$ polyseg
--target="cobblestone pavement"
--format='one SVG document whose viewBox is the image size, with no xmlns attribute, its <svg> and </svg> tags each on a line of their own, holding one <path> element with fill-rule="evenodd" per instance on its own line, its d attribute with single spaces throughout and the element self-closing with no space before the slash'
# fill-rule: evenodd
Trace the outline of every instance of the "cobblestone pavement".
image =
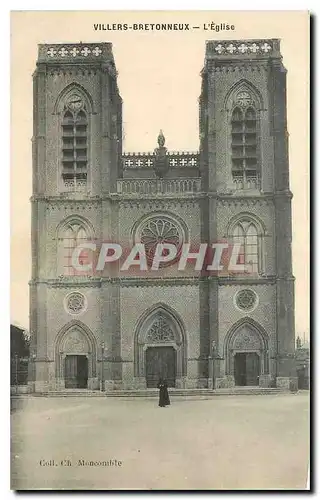
<svg viewBox="0 0 320 500">
<path fill-rule="evenodd" d="M 280 394 L 268 396 L 221 396 L 208 400 L 195 400 L 176 398 L 168 408 L 158 408 L 155 398 L 123 400 L 92 397 L 48 398 L 31 397 L 13 400 L 12 423 L 12 465 L 11 472 L 13 489 L 243 489 L 304 489 L 306 484 L 309 448 L 309 392 L 301 392 L 297 394 Z M 94 463 L 82 465 L 82 460 Z"/>
</svg>

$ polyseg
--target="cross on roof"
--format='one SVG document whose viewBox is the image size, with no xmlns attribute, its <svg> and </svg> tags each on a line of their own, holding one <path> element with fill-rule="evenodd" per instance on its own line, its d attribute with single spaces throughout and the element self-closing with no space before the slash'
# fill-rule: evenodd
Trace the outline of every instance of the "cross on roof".
<svg viewBox="0 0 320 500">
<path fill-rule="evenodd" d="M 81 50 L 81 52 L 86 58 L 90 53 L 91 52 L 90 49 L 88 47 L 83 47 L 85 48 Z"/>
<path fill-rule="evenodd" d="M 233 54 L 233 51 L 234 53 L 237 49 L 236 46 L 232 45 L 234 44 L 229 44 L 231 45 L 228 45 L 226 50 L 230 53 Z"/>
<path fill-rule="evenodd" d="M 270 51 L 271 50 L 271 46 L 267 43 L 266 42 L 262 45 L 261 46 L 261 50 L 262 50 L 266 53 Z"/>
<path fill-rule="evenodd" d="M 70 50 L 70 54 L 74 57 L 76 57 L 79 52 L 79 50 L 75 47 L 74 47 Z"/>
<path fill-rule="evenodd" d="M 243 43 L 238 47 L 238 50 L 242 53 L 243 53 L 247 52 L 248 48 L 248 46 Z"/>
<path fill-rule="evenodd" d="M 61 57 L 65 57 L 68 53 L 68 52 L 63 46 L 59 52 L 60 56 L 61 54 Z"/>
<path fill-rule="evenodd" d="M 220 54 L 224 51 L 224 47 L 220 44 L 219 44 L 215 47 L 215 51 L 219 53 Z"/>
<path fill-rule="evenodd" d="M 259 46 L 255 43 L 253 43 L 250 47 L 251 52 L 255 53 L 258 52 L 259 48 Z"/>
<path fill-rule="evenodd" d="M 47 51 L 47 55 L 51 57 L 55 57 L 53 56 L 55 55 L 57 51 L 52 48 L 51 48 Z"/>
<path fill-rule="evenodd" d="M 102 52 L 102 51 L 99 47 L 95 47 L 95 48 L 92 52 L 95 56 L 99 56 Z"/>
</svg>

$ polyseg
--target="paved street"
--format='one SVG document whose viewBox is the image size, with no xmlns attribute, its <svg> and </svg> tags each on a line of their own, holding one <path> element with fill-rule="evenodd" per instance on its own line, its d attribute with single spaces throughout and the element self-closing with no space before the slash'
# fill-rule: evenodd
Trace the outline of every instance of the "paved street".
<svg viewBox="0 0 320 500">
<path fill-rule="evenodd" d="M 309 393 L 302 392 L 297 394 L 280 394 L 268 396 L 221 396 L 208 400 L 189 400 L 177 397 L 168 408 L 158 408 L 156 399 L 127 400 L 92 397 L 48 398 L 30 398 L 13 401 L 12 424 L 12 489 L 107 489 L 111 488 L 166 489 L 253 489 L 296 488 L 304 490 L 307 472 L 309 441 L 308 421 L 309 417 L 308 403 Z M 92 461 L 95 465 L 81 465 L 81 460 Z"/>
</svg>

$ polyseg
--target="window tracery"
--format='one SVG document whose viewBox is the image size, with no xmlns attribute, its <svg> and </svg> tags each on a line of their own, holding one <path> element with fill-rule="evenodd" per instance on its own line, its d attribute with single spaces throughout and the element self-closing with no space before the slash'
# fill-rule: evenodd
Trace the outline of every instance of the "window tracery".
<svg viewBox="0 0 320 500">
<path fill-rule="evenodd" d="M 175 340 L 174 332 L 163 314 L 159 313 L 156 317 L 152 325 L 147 334 L 146 341 L 150 343 L 157 343 L 174 342 Z"/>
<path fill-rule="evenodd" d="M 67 100 L 62 122 L 62 175 L 65 188 L 69 191 L 84 191 L 87 185 L 88 161 L 88 121 L 84 103 L 80 94 L 74 92 Z"/>
<path fill-rule="evenodd" d="M 260 248 L 262 235 L 253 221 L 247 218 L 239 220 L 233 228 L 231 236 L 234 244 L 239 244 L 239 250 L 237 264 L 246 265 L 247 273 L 254 274 L 258 274 L 261 268 L 260 254 L 261 254 Z"/>
<path fill-rule="evenodd" d="M 58 260 L 59 274 L 66 276 L 72 276 L 87 275 L 88 272 L 77 269 L 73 264 L 73 254 L 75 250 L 79 245 L 84 244 L 90 241 L 90 236 L 88 233 L 87 229 L 81 221 L 75 220 L 69 222 L 62 227 L 60 231 L 59 237 Z M 85 249 L 80 252 L 78 262 L 80 266 L 92 263 L 92 251 L 88 249 Z"/>
<path fill-rule="evenodd" d="M 235 101 L 235 106 L 232 112 L 231 121 L 231 152 L 232 174 L 233 181 L 237 189 L 249 189 L 258 187 L 258 140 L 257 119 L 254 101 L 250 93 L 242 89 L 236 96 Z"/>
</svg>

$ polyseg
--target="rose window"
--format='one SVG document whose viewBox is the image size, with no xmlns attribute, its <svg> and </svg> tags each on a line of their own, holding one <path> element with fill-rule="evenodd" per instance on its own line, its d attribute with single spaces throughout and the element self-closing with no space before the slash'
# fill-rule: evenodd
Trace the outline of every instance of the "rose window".
<svg viewBox="0 0 320 500">
<path fill-rule="evenodd" d="M 236 294 L 236 304 L 238 308 L 247 311 L 253 310 L 255 306 L 257 301 L 257 297 L 255 292 L 251 290 L 242 290 Z"/>
<path fill-rule="evenodd" d="M 81 293 L 77 292 L 73 292 L 67 296 L 66 303 L 66 307 L 69 313 L 72 314 L 78 314 L 84 310 L 85 308 L 85 298 Z"/>
<path fill-rule="evenodd" d="M 158 244 L 173 244 L 177 249 L 177 258 L 179 255 L 183 240 L 182 230 L 176 222 L 166 217 L 153 217 L 145 222 L 141 228 L 140 233 L 140 242 L 144 244 L 147 260 L 149 264 L 151 264 Z M 174 259 L 167 263 L 172 264 L 175 260 Z M 162 254 L 165 255 L 166 251 L 165 249 Z"/>
</svg>

